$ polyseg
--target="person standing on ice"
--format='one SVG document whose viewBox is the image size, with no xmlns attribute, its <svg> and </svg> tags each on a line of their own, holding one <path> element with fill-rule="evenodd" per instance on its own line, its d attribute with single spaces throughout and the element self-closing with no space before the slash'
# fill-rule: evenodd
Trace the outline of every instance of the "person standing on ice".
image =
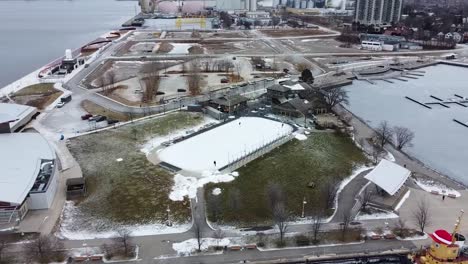
<svg viewBox="0 0 468 264">
<path fill-rule="evenodd" d="M 214 163 L 213 161 L 215 168 L 217 165 L 216 161 L 215 160 Z"/>
</svg>

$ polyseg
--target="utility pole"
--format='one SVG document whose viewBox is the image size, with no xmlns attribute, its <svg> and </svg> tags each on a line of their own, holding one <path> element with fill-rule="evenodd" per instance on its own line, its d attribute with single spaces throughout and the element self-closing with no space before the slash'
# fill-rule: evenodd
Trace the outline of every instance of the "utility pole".
<svg viewBox="0 0 468 264">
<path fill-rule="evenodd" d="M 305 196 L 304 197 L 302 203 L 302 212 L 301 217 L 304 218 L 305 218 L 305 206 L 307 203 Z"/>
</svg>

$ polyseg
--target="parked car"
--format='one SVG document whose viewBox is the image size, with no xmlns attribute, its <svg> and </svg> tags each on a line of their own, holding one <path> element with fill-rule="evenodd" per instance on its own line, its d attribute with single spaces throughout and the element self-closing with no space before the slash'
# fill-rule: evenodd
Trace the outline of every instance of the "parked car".
<svg viewBox="0 0 468 264">
<path fill-rule="evenodd" d="M 94 121 L 99 122 L 101 122 L 107 120 L 107 117 L 105 116 L 100 116 Z"/>
<path fill-rule="evenodd" d="M 88 113 L 89 114 L 82 115 L 81 118 L 83 120 L 87 120 L 91 118 L 92 116 L 93 118 L 93 115 Z"/>
<path fill-rule="evenodd" d="M 223 78 L 219 81 L 222 83 L 229 83 L 229 79 L 225 78 Z"/>
<path fill-rule="evenodd" d="M 96 121 L 104 116 L 98 115 L 96 115 L 91 117 L 87 120 L 90 122 L 95 121 L 98 122 Z"/>
<path fill-rule="evenodd" d="M 266 78 L 267 81 L 274 81 L 274 78 Z"/>
<path fill-rule="evenodd" d="M 65 104 L 65 102 L 60 102 L 55 106 L 58 108 L 62 108 Z"/>
<path fill-rule="evenodd" d="M 110 125 L 118 123 L 120 121 L 113 119 L 107 119 L 107 123 Z"/>
</svg>

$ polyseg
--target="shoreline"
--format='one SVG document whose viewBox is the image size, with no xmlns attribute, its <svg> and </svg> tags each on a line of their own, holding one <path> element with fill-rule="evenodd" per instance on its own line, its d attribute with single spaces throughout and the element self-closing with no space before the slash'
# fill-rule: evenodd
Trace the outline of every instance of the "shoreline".
<svg viewBox="0 0 468 264">
<path fill-rule="evenodd" d="M 386 149 L 389 153 L 396 152 L 402 154 L 403 156 L 427 170 L 428 170 L 436 174 L 442 181 L 430 175 L 424 174 L 424 175 L 440 182 L 443 184 L 453 188 L 457 190 L 468 190 L 468 185 L 453 178 L 447 175 L 446 174 L 435 169 L 416 158 L 410 155 L 404 151 L 396 150 L 393 145 L 388 145 L 391 146 L 391 150 Z M 363 119 L 356 115 L 344 106 L 340 104 L 340 108 L 337 112 L 338 115 L 343 115 L 342 111 L 352 116 L 352 118 L 358 120 L 362 124 L 368 129 L 373 132 L 376 131 L 372 127 L 367 124 Z M 449 184 L 446 184 L 448 180 Z"/>
</svg>

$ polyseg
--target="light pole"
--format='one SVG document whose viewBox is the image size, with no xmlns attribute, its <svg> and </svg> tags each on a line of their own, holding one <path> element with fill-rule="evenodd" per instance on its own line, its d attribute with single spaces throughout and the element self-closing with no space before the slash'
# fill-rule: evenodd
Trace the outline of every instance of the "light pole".
<svg viewBox="0 0 468 264">
<path fill-rule="evenodd" d="M 172 224 L 170 220 L 170 211 L 171 211 L 169 207 L 169 205 L 168 205 L 166 210 L 167 214 L 167 226 L 172 226 Z"/>
<path fill-rule="evenodd" d="M 305 206 L 307 203 L 305 196 L 304 197 L 302 203 L 302 212 L 301 217 L 304 218 L 305 218 Z"/>
</svg>

